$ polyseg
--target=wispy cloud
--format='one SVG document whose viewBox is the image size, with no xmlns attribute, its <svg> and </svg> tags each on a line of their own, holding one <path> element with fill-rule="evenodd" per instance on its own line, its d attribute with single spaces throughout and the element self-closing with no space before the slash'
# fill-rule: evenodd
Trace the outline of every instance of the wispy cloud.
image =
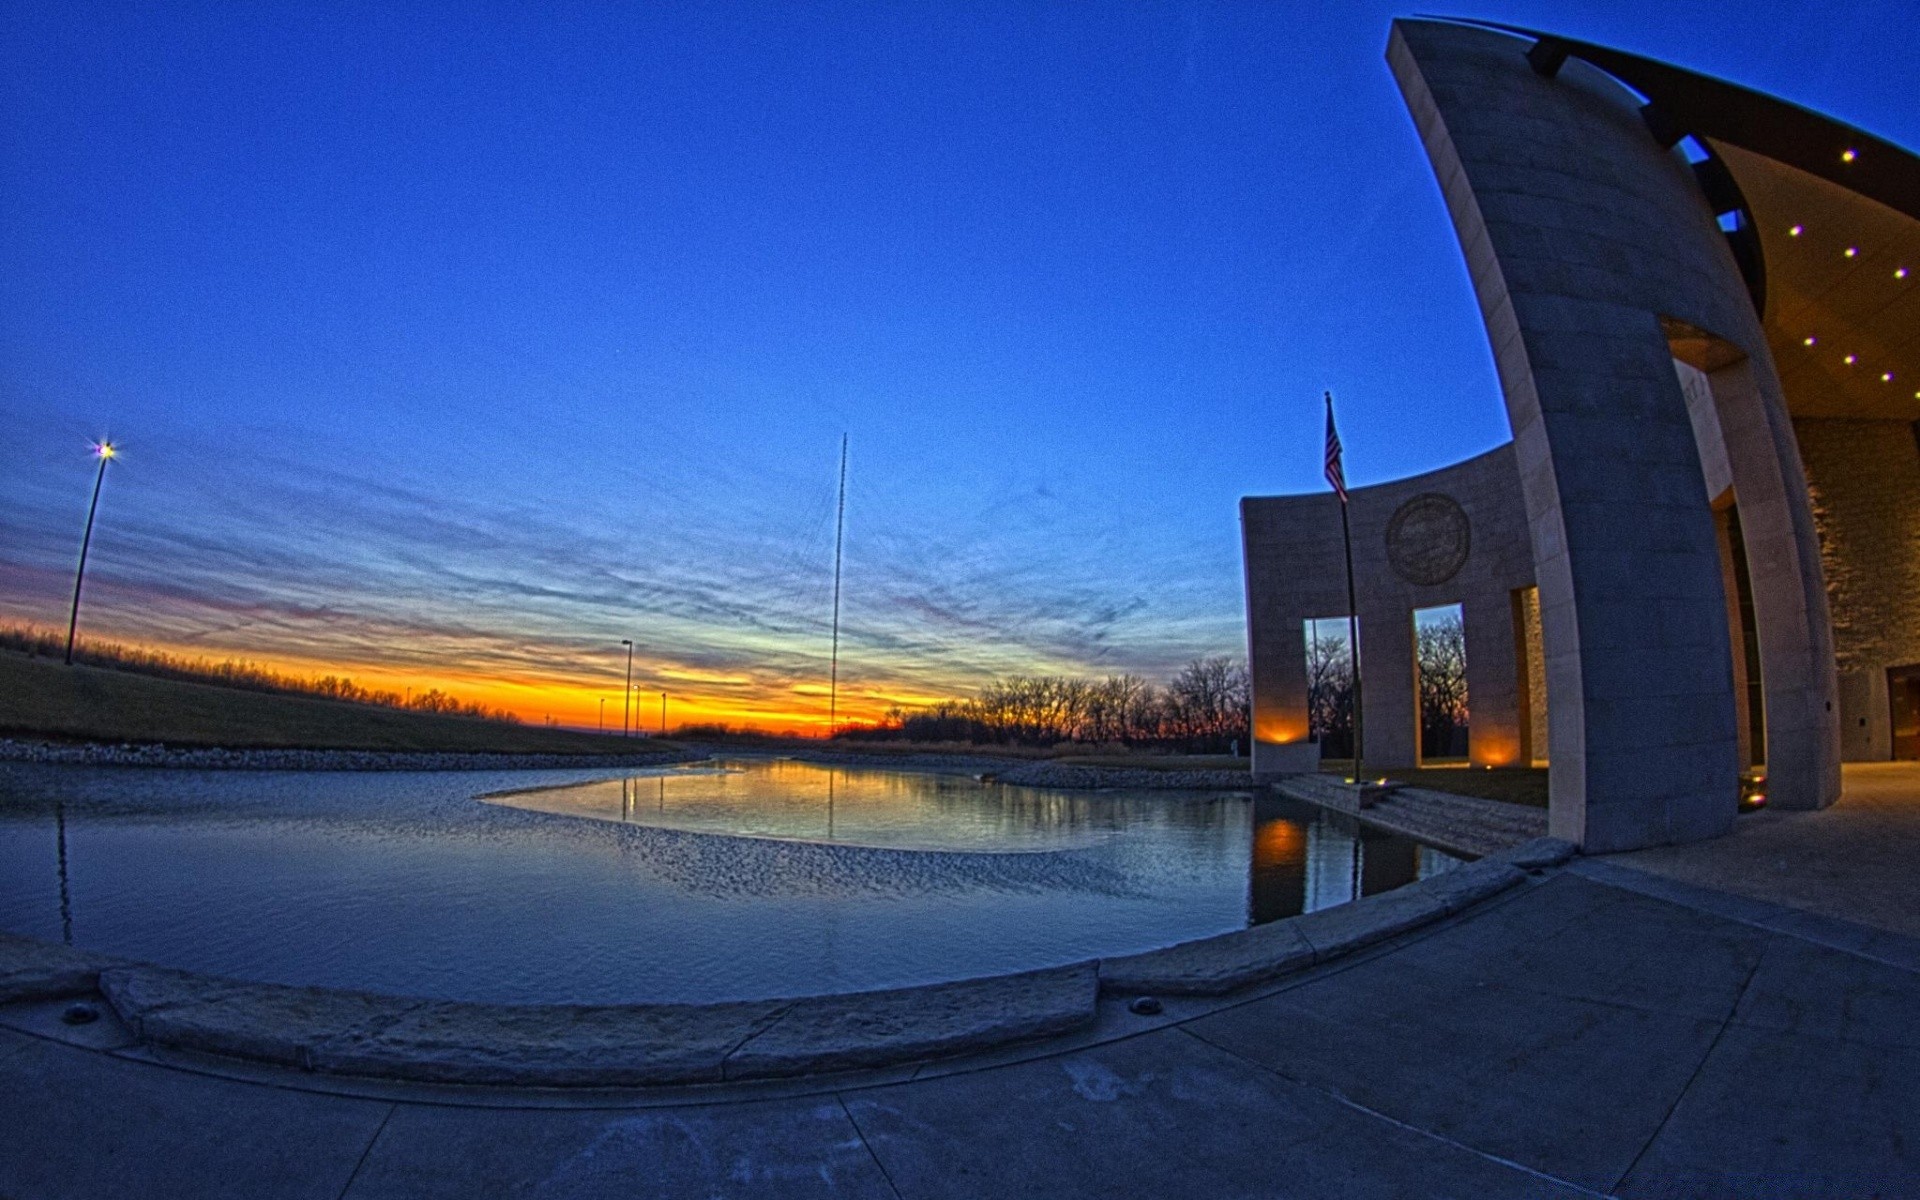
<svg viewBox="0 0 1920 1200">
<path fill-rule="evenodd" d="M 544 507 L 425 488 L 292 459 L 252 458 L 212 476 L 157 469 L 134 454 L 110 481 L 89 572 L 86 626 L 102 635 L 241 656 L 573 689 L 619 687 L 621 637 L 636 640 L 635 683 L 713 705 L 791 711 L 825 674 L 831 609 L 831 479 L 811 494 L 784 481 L 708 477 L 699 484 L 762 499 L 696 526 L 687 519 L 700 501 L 657 496 L 648 520 L 635 521 L 590 499 Z M 1227 605 L 1237 564 L 1117 519 L 1073 512 L 1043 480 L 935 521 L 858 493 L 845 567 L 841 654 L 848 696 L 925 696 L 967 691 L 998 672 L 1130 670 L 1160 675 L 1196 653 L 1230 651 L 1239 640 L 1238 609 Z M 77 529 L 70 464 L 15 449 L 5 464 L 20 496 L 0 513 L 0 609 L 19 619 L 63 617 Z M 214 447 L 163 446 L 168 463 L 221 460 Z"/>
</svg>

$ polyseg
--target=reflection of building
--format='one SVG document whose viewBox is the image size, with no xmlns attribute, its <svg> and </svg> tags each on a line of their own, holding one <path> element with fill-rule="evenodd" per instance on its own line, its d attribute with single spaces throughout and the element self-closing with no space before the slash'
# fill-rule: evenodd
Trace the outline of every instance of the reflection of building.
<svg viewBox="0 0 1920 1200">
<path fill-rule="evenodd" d="M 1920 567 L 1920 158 L 1874 137 L 1764 95 L 1604 47 L 1481 24 L 1397 21 L 1387 54 L 1449 204 L 1492 343 L 1515 441 L 1455 467 L 1353 494 L 1368 758 L 1386 767 L 1416 760 L 1410 610 L 1455 601 L 1465 610 L 1475 762 L 1551 762 L 1551 831 L 1599 851 L 1716 836 L 1732 823 L 1742 769 L 1764 763 L 1772 805 L 1818 809 L 1838 796 L 1840 759 L 1920 754 L 1920 683 Z M 1306 734 L 1302 621 L 1345 611 L 1334 509 L 1321 497 L 1250 498 L 1243 502 L 1257 771 L 1301 770 L 1315 759 Z"/>
</svg>

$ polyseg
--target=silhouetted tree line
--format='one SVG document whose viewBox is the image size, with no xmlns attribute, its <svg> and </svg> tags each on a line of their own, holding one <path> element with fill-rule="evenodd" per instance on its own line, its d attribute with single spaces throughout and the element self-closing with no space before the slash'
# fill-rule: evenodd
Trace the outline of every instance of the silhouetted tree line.
<svg viewBox="0 0 1920 1200">
<path fill-rule="evenodd" d="M 1464 626 L 1458 614 L 1423 622 L 1416 628 L 1415 645 L 1420 713 L 1421 755 L 1426 758 L 1466 756 L 1468 749 L 1469 710 L 1467 689 Z M 1353 751 L 1353 689 L 1349 646 L 1345 636 L 1308 634 L 1307 655 L 1309 735 L 1320 743 L 1324 758 L 1351 758 Z"/>
<path fill-rule="evenodd" d="M 1072 742 L 1158 748 L 1193 753 L 1226 752 L 1237 742 L 1242 753 L 1249 746 L 1249 685 L 1245 666 L 1225 656 L 1195 659 L 1162 686 L 1130 673 L 1090 679 L 1061 676 L 1009 676 L 990 682 L 972 699 L 945 701 L 915 712 L 895 707 L 881 726 L 842 731 L 838 736 L 851 739 L 1041 746 Z"/>
<path fill-rule="evenodd" d="M 512 713 L 474 702 L 463 702 L 436 687 L 413 695 L 367 688 L 346 677 L 329 675 L 315 679 L 288 675 L 242 661 L 191 659 L 163 652 L 87 640 L 76 643 L 74 662 L 144 675 L 270 693 L 314 696 L 366 705 L 518 724 L 521 719 Z M 64 635 L 22 626 L 0 630 L 0 648 L 50 657 L 64 654 Z"/>
</svg>

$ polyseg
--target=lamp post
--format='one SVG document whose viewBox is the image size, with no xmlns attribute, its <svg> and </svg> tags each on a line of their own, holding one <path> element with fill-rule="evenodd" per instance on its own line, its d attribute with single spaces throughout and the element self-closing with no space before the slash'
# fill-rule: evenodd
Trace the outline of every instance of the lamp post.
<svg viewBox="0 0 1920 1200">
<path fill-rule="evenodd" d="M 660 735 L 664 737 L 667 731 L 667 693 L 663 691 L 661 699 Z"/>
<path fill-rule="evenodd" d="M 630 736 L 629 714 L 631 705 L 631 683 L 633 648 L 633 641 L 624 638 L 621 644 L 627 647 L 627 659 L 626 684 L 623 690 L 623 737 Z"/>
<path fill-rule="evenodd" d="M 605 697 L 599 698 L 599 713 L 598 730 L 604 734 L 605 720 Z"/>
<path fill-rule="evenodd" d="M 85 567 L 95 515 L 107 465 L 117 454 L 117 449 L 110 440 L 103 440 L 94 444 L 93 451 L 99 462 L 95 485 L 92 494 L 77 572 L 71 607 L 69 633 L 66 646 L 65 665 L 72 665 L 78 613 Z"/>
</svg>

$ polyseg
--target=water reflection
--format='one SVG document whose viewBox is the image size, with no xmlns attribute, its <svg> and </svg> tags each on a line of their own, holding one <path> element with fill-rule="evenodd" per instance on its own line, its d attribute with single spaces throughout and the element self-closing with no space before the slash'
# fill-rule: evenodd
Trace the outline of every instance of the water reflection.
<svg viewBox="0 0 1920 1200">
<path fill-rule="evenodd" d="M 72 910 L 68 868 L 65 808 L 64 803 L 55 803 L 56 823 L 56 850 L 61 931 L 64 945 L 72 945 Z"/>
<path fill-rule="evenodd" d="M 1457 865 L 1445 856 L 1285 798 L 1214 792 L 1065 792 L 1003 786 L 971 778 L 744 760 L 719 768 L 633 773 L 579 783 L 582 772 L 550 772 L 542 789 L 474 798 L 528 778 L 504 773 L 209 773 L 0 766 L 0 929 L 180 968 L 278 982 L 503 1002 L 707 1001 L 908 985 L 1131 953 L 1346 902 Z"/>
<path fill-rule="evenodd" d="M 1364 826 L 1345 814 L 1312 810 L 1278 797 L 1262 797 L 1254 803 L 1251 861 L 1248 876 L 1248 924 L 1259 924 L 1325 908 L 1396 888 L 1459 865 L 1458 860 L 1404 838 Z"/>
</svg>

